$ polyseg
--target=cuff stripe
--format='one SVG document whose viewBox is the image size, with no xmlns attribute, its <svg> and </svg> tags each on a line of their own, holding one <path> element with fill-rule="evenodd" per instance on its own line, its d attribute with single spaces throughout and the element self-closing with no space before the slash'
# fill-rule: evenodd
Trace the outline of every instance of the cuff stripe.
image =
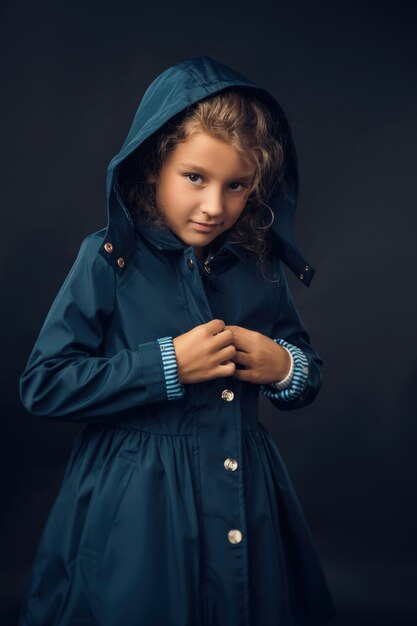
<svg viewBox="0 0 417 626">
<path fill-rule="evenodd" d="M 180 384 L 178 378 L 177 364 L 174 346 L 172 337 L 166 337 L 162 338 L 157 339 L 160 348 L 164 372 L 167 396 L 168 400 L 179 398 L 183 396 L 185 392 L 184 386 Z"/>
</svg>

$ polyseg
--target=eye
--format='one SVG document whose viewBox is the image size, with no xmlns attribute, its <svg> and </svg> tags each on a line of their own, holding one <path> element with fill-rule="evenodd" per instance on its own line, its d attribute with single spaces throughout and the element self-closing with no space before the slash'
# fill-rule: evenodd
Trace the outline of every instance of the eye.
<svg viewBox="0 0 417 626">
<path fill-rule="evenodd" d="M 187 173 L 183 176 L 195 186 L 201 186 L 203 181 L 203 177 L 196 173 Z M 241 192 L 248 187 L 244 184 L 236 181 L 229 184 L 229 188 L 234 192 Z M 199 180 L 197 180 L 200 179 L 200 183 Z"/>
<path fill-rule="evenodd" d="M 197 179 L 201 179 L 203 178 L 199 175 L 194 173 L 187 173 L 189 174 L 185 174 L 185 176 L 192 184 L 196 184 L 197 182 L 196 178 Z"/>
<path fill-rule="evenodd" d="M 247 188 L 247 185 L 242 184 L 244 183 L 237 182 L 233 182 L 229 184 L 231 185 L 229 186 L 236 185 L 241 187 L 237 189 L 235 188 L 233 188 L 232 191 L 241 191 L 246 188 Z"/>
</svg>

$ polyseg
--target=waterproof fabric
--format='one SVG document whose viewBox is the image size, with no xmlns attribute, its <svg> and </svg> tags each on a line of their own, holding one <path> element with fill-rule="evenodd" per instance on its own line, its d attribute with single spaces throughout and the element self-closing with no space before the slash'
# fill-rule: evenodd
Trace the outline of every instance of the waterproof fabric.
<svg viewBox="0 0 417 626">
<path fill-rule="evenodd" d="M 309 360 L 309 375 L 303 395 L 289 402 L 271 400 L 279 410 L 290 411 L 312 402 L 321 386 L 321 359 L 310 343 L 308 333 L 293 303 L 281 261 L 299 275 L 306 265 L 314 272 L 292 242 L 292 218 L 296 202 L 297 174 L 292 140 L 288 133 L 289 184 L 294 192 L 291 203 L 278 192 L 271 202 L 283 223 L 275 233 L 275 247 L 267 261 L 266 272 L 276 280 L 265 280 L 252 254 L 222 238 L 208 274 L 192 249 L 172 233 L 147 227 L 135 228 L 118 192 L 118 165 L 149 135 L 185 106 L 230 85 L 257 86 L 214 60 L 205 57 L 186 60 L 161 74 L 146 91 L 124 146 L 108 167 L 108 227 L 85 238 L 76 260 L 50 310 L 21 379 L 21 399 L 29 411 L 50 418 L 85 423 L 75 440 L 63 481 L 40 540 L 19 622 L 20 626 L 290 626 L 321 624 L 335 612 L 307 523 L 277 447 L 258 417 L 259 386 L 230 377 L 186 386 L 184 397 L 168 401 L 158 337 L 177 336 L 216 317 L 275 338 L 282 338 L 303 350 Z M 230 543 L 229 530 L 241 531 L 241 542 Z M 234 471 L 224 465 L 227 458 L 235 462 Z"/>
</svg>

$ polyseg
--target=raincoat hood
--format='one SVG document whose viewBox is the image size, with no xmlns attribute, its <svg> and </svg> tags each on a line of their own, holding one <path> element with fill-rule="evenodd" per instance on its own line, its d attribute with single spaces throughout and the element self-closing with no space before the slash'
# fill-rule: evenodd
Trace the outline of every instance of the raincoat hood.
<svg viewBox="0 0 417 626">
<path fill-rule="evenodd" d="M 276 99 L 265 89 L 225 65 L 206 56 L 184 60 L 162 72 L 150 85 L 143 96 L 126 139 L 119 152 L 111 161 L 108 167 L 106 181 L 106 193 L 108 217 L 107 229 L 100 252 L 119 274 L 124 272 L 133 254 L 135 247 L 135 232 L 133 220 L 121 197 L 118 178 L 118 169 L 121 163 L 150 136 L 166 123 L 172 117 L 198 101 L 227 88 L 239 86 L 256 90 L 261 94 L 280 121 L 280 132 L 284 139 L 285 183 L 285 194 L 278 180 L 267 201 L 274 212 L 275 218 L 271 229 L 273 250 L 301 281 L 308 287 L 315 272 L 314 268 L 302 255 L 295 244 L 293 234 L 293 221 L 298 199 L 298 171 L 295 147 L 287 118 Z"/>
</svg>

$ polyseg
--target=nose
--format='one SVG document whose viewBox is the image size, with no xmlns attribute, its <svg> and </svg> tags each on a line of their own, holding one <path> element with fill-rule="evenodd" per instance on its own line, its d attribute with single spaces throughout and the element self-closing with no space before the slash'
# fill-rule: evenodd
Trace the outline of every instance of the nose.
<svg viewBox="0 0 417 626">
<path fill-rule="evenodd" d="M 223 208 L 224 200 L 222 190 L 214 189 L 206 190 L 207 192 L 201 205 L 201 211 L 213 219 L 222 215 L 224 211 L 224 206 Z"/>
</svg>

